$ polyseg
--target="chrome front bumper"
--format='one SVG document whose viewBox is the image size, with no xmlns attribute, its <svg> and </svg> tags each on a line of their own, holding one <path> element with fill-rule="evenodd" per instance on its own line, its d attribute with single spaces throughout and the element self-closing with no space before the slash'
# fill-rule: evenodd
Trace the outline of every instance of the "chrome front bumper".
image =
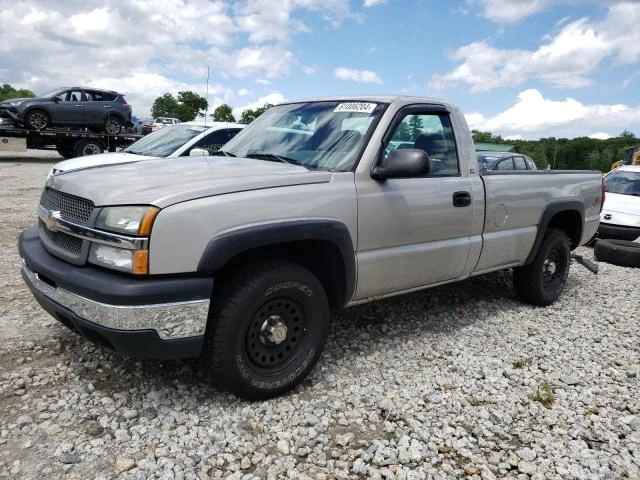
<svg viewBox="0 0 640 480">
<path fill-rule="evenodd" d="M 69 310 L 79 317 L 103 327 L 124 331 L 154 330 L 162 340 L 173 340 L 204 335 L 207 322 L 210 300 L 199 300 L 182 302 L 129 306 L 105 304 L 78 295 L 58 287 L 53 286 L 41 279 L 39 275 L 31 270 L 23 259 L 22 272 L 24 277 L 33 289 L 61 306 Z"/>
</svg>

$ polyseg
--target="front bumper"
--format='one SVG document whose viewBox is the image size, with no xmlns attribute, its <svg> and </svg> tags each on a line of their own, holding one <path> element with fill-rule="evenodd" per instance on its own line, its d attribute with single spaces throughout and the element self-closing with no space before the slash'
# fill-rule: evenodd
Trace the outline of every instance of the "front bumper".
<svg viewBox="0 0 640 480">
<path fill-rule="evenodd" d="M 79 267 L 66 263 L 51 255 L 43 247 L 36 228 L 23 231 L 19 241 L 19 250 L 23 259 L 22 274 L 25 281 L 42 307 L 67 327 L 94 342 L 130 356 L 152 358 L 175 358 L 194 357 L 200 354 L 207 322 L 209 306 L 214 279 L 205 277 L 172 277 L 158 278 L 150 277 L 134 278 L 116 274 L 89 266 Z"/>
<path fill-rule="evenodd" d="M 19 122 L 19 118 L 16 107 L 0 107 L 0 117 L 9 119 L 13 122 Z"/>
<path fill-rule="evenodd" d="M 598 237 L 606 239 L 607 238 L 632 241 L 640 237 L 640 227 L 620 226 L 601 222 L 598 229 Z"/>
</svg>

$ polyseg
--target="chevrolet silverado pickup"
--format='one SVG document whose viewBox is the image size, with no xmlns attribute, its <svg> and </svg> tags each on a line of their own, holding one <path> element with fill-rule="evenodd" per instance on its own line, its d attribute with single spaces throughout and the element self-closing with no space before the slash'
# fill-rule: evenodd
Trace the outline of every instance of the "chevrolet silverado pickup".
<svg viewBox="0 0 640 480">
<path fill-rule="evenodd" d="M 293 388 L 308 374 L 321 355 L 328 331 L 331 310 L 456 281 L 502 269 L 513 269 L 514 294 L 523 301 L 538 306 L 550 305 L 560 295 L 568 277 L 572 250 L 590 240 L 597 231 L 604 193 L 601 173 L 590 171 L 480 171 L 471 135 L 461 110 L 447 102 L 416 97 L 340 97 L 287 103 L 269 109 L 214 155 L 185 161 L 154 160 L 61 173 L 47 180 L 38 207 L 38 225 L 23 232 L 19 241 L 23 277 L 38 302 L 66 327 L 93 342 L 127 355 L 152 358 L 203 357 L 210 378 L 242 398 L 270 398 Z"/>
</svg>

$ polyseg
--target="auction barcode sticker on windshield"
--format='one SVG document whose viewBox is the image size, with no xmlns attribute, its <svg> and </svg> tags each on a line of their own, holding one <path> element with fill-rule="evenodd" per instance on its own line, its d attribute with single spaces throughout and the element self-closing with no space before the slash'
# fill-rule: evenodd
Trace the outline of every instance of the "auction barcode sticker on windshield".
<svg viewBox="0 0 640 480">
<path fill-rule="evenodd" d="M 334 109 L 334 113 L 335 112 L 372 113 L 377 105 L 376 103 L 356 102 L 351 102 L 349 103 L 341 103 Z"/>
</svg>

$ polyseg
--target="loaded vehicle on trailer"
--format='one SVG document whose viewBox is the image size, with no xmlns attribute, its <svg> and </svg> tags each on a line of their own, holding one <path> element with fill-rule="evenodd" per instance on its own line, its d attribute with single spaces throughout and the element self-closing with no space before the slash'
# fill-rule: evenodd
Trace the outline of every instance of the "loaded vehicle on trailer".
<svg viewBox="0 0 640 480">
<path fill-rule="evenodd" d="M 109 135 L 118 135 L 123 132 L 126 127 L 131 126 L 131 105 L 126 102 L 124 95 L 114 91 L 79 87 L 57 89 L 34 98 L 23 98 L 11 99 L 0 102 L 0 116 L 10 119 L 15 126 L 33 130 L 44 130 L 51 127 L 61 127 L 88 128 L 99 132 L 103 131 Z"/>
<path fill-rule="evenodd" d="M 62 173 L 47 180 L 40 201 L 37 226 L 23 231 L 19 241 L 23 277 L 41 306 L 70 329 L 95 343 L 132 356 L 156 358 L 205 357 L 212 380 L 245 398 L 269 398 L 294 388 L 308 374 L 321 355 L 327 336 L 331 310 L 447 283 L 498 270 L 512 268 L 516 297 L 529 304 L 547 306 L 559 297 L 568 279 L 572 251 L 593 237 L 598 227 L 604 188 L 600 171 L 480 171 L 472 138 L 461 110 L 448 102 L 417 97 L 336 97 L 288 103 L 270 108 L 214 155 L 186 162 L 148 161 Z M 418 130 L 411 140 L 413 148 L 389 148 L 390 143 L 405 139 L 410 129 Z"/>
</svg>

